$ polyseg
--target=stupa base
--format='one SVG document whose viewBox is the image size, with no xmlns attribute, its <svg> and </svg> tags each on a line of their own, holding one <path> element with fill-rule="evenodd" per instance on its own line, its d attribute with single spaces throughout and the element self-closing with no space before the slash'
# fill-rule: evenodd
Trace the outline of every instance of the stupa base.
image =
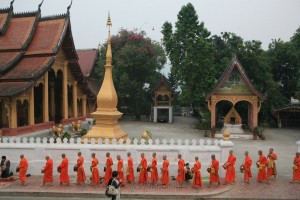
<svg viewBox="0 0 300 200">
<path fill-rule="evenodd" d="M 121 139 L 121 138 L 125 140 L 128 139 L 128 134 L 123 131 L 120 126 L 110 127 L 104 127 L 94 126 L 86 135 L 82 137 L 82 140 L 86 138 L 88 139 L 88 143 L 90 143 L 91 139 L 94 138 L 96 143 L 99 138 L 100 138 L 104 141 L 106 138 L 110 139 L 110 143 L 112 139 L 117 139 L 117 140 Z"/>
</svg>

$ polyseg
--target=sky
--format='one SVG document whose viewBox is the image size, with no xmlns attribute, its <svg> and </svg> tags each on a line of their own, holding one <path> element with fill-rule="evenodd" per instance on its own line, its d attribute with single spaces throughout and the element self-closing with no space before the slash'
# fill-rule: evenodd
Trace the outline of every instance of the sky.
<svg viewBox="0 0 300 200">
<path fill-rule="evenodd" d="M 108 13 L 110 13 L 112 22 L 111 35 L 117 34 L 120 28 L 144 30 L 150 38 L 159 42 L 162 40 L 161 27 L 165 21 L 170 21 L 174 26 L 177 19 L 177 15 L 183 5 L 185 5 L 189 2 L 193 4 L 198 15 L 199 21 L 203 21 L 207 29 L 214 35 L 220 35 L 221 32 L 232 32 L 240 36 L 246 40 L 260 40 L 264 49 L 266 49 L 271 40 L 280 38 L 284 41 L 288 41 L 300 26 L 300 0 L 188 0 L 87 0 L 74 0 L 70 12 L 73 37 L 77 49 L 96 48 L 99 43 L 104 43 L 107 38 L 107 31 L 106 24 Z M 44 0 L 42 7 L 42 16 L 46 16 L 65 13 L 71 0 Z M 15 0 L 14 5 L 14 12 L 36 11 L 39 3 L 43 0 Z M 9 6 L 11 0 L 0 0 L 0 8 L 4 8 Z"/>
</svg>

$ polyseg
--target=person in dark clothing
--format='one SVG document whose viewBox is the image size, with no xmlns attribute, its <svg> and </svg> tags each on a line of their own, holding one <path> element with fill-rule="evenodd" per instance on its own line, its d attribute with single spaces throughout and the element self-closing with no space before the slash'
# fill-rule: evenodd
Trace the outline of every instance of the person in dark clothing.
<svg viewBox="0 0 300 200">
<path fill-rule="evenodd" d="M 10 174 L 10 161 L 6 159 L 6 156 L 2 156 L 1 165 L 0 163 L 1 171 L 1 178 L 7 178 L 13 174 Z"/>
<path fill-rule="evenodd" d="M 186 162 L 185 167 L 185 181 L 188 181 L 193 178 L 193 175 L 188 162 L 187 164 Z"/>
<path fill-rule="evenodd" d="M 112 195 L 112 200 L 120 200 L 120 182 L 118 180 L 119 173 L 117 171 L 113 171 L 112 174 L 112 178 L 109 180 L 108 185 L 108 186 L 112 185 L 113 186 L 118 190 L 118 194 L 116 195 Z"/>
</svg>

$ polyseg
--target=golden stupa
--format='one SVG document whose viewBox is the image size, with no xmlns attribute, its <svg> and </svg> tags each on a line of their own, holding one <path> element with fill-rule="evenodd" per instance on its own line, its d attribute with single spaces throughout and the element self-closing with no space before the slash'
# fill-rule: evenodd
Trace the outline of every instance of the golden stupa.
<svg viewBox="0 0 300 200">
<path fill-rule="evenodd" d="M 111 20 L 109 15 L 107 22 L 108 29 L 108 33 L 107 48 L 105 69 L 105 73 L 102 85 L 100 90 L 97 96 L 97 110 L 90 115 L 96 120 L 96 123 L 88 133 L 88 134 L 82 137 L 82 139 L 87 138 L 90 142 L 90 139 L 95 138 L 96 140 L 99 138 L 103 139 L 107 138 L 112 139 L 114 138 L 119 139 L 121 138 L 126 139 L 128 138 L 128 134 L 123 131 L 118 122 L 118 119 L 124 114 L 117 110 L 118 97 L 115 89 L 112 77 L 112 52 L 111 47 L 110 26 L 112 25 Z"/>
</svg>

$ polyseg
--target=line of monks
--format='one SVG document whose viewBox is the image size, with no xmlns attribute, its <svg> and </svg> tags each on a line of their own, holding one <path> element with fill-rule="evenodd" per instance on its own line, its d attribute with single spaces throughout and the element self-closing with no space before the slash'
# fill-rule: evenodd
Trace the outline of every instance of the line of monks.
<svg viewBox="0 0 300 200">
<path fill-rule="evenodd" d="M 270 147 L 268 156 L 264 155 L 260 149 L 258 152 L 259 158 L 255 165 L 258 167 L 257 182 L 265 182 L 269 184 L 269 178 L 274 176 L 275 180 L 277 174 L 275 160 L 277 160 L 277 154 Z M 148 182 L 148 172 L 150 172 L 150 181 L 153 185 L 157 185 L 159 180 L 156 153 L 152 153 L 152 160 L 150 165 L 148 165 L 144 153 L 141 153 L 141 160 L 137 168 L 139 175 L 138 183 L 142 185 Z M 134 173 L 133 160 L 130 152 L 127 153 L 128 161 L 128 165 L 124 176 L 124 168 L 123 161 L 120 155 L 117 155 L 117 170 L 119 174 L 118 178 L 122 187 L 126 183 L 134 183 L 135 177 Z M 232 150 L 230 150 L 227 162 L 222 165 L 226 172 L 225 180 L 224 184 L 230 184 L 235 183 L 235 177 L 236 173 L 235 168 L 236 158 Z M 220 186 L 219 162 L 215 157 L 215 155 L 211 155 L 211 162 L 207 170 L 209 174 L 209 186 L 216 182 Z M 65 154 L 62 154 L 62 162 L 57 168 L 57 170 L 60 174 L 60 185 L 65 184 L 69 185 L 70 182 L 68 170 L 68 160 Z M 44 174 L 42 187 L 48 182 L 53 186 L 53 160 L 48 156 L 46 156 L 46 163 L 41 172 Z M 252 160 L 247 150 L 245 153 L 245 157 L 244 161 L 240 167 L 240 171 L 244 174 L 244 184 L 250 183 L 250 179 L 252 176 L 251 170 Z M 100 185 L 100 177 L 98 167 L 99 162 L 94 152 L 91 154 L 92 160 L 90 168 L 92 174 L 90 180 L 90 185 Z M 78 152 L 77 164 L 73 167 L 77 174 L 77 184 L 85 184 L 86 178 L 84 167 L 83 168 L 84 159 L 80 152 Z M 201 172 L 200 173 L 201 165 L 198 157 L 195 157 L 195 162 L 191 172 L 193 176 L 192 187 L 203 187 Z M 161 178 L 160 180 L 162 187 L 166 187 L 170 180 L 169 167 L 169 162 L 166 155 L 163 155 L 163 163 L 160 169 L 161 173 Z M 177 177 L 178 187 L 180 188 L 185 180 L 186 171 L 185 162 L 182 158 L 182 154 L 178 154 L 178 172 Z M 20 179 L 22 185 L 26 185 L 26 174 L 28 167 L 28 163 L 24 155 L 20 155 L 20 163 L 17 169 Z M 112 169 L 113 161 L 109 153 L 106 153 L 106 163 L 104 169 L 104 184 L 105 188 L 112 177 Z M 291 182 L 300 181 L 300 153 L 297 151 L 293 164 L 293 177 Z"/>
</svg>

